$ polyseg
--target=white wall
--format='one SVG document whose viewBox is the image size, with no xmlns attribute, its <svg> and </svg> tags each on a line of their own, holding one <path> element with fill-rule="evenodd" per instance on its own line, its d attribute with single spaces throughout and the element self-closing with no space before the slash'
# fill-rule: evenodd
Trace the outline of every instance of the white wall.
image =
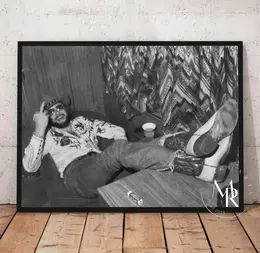
<svg viewBox="0 0 260 253">
<path fill-rule="evenodd" d="M 17 41 L 22 40 L 136 40 L 244 40 L 244 103 L 245 141 L 244 145 L 245 157 L 245 199 L 248 204 L 258 200 L 260 203 L 260 116 L 260 32 L 260 0 L 254 0 L 159 0 L 124 0 L 46 0 L 42 1 L 32 0 L 0 0 L 0 147 L 0 203 L 16 203 L 16 144 L 17 70 Z"/>
</svg>

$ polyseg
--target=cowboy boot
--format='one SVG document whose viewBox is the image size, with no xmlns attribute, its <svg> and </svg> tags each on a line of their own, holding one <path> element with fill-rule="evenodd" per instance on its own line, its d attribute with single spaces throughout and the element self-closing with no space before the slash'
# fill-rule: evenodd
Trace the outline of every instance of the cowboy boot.
<svg viewBox="0 0 260 253">
<path fill-rule="evenodd" d="M 194 136 L 194 132 L 178 132 L 180 133 L 171 134 L 161 137 L 161 144 L 167 148 L 173 151 L 176 150 L 181 150 L 185 152 L 186 152 L 187 145 L 190 139 Z M 193 152 L 192 155 L 196 157 L 204 157 L 212 155 L 216 151 L 218 147 L 218 143 L 211 138 L 210 137 L 208 138 L 202 138 L 195 142 L 192 148 Z"/>
<path fill-rule="evenodd" d="M 237 103 L 234 99 L 229 98 L 225 102 L 213 116 L 201 127 L 193 134 L 187 144 L 186 151 L 187 154 L 197 156 L 198 149 L 205 153 L 209 153 L 212 149 L 210 145 L 208 149 L 207 143 L 211 143 L 213 142 L 218 143 L 226 137 L 232 134 L 237 123 L 238 119 L 238 107 Z"/>
<path fill-rule="evenodd" d="M 204 162 L 204 160 L 203 159 L 187 155 L 183 152 L 179 151 L 176 151 L 176 154 L 174 158 L 172 163 L 170 165 L 170 169 L 174 172 L 175 172 L 192 176 L 198 176 L 200 175 L 203 168 Z"/>
<path fill-rule="evenodd" d="M 218 164 L 215 164 L 216 166 L 206 164 L 206 159 L 198 158 L 191 156 L 187 155 L 183 152 L 179 151 L 177 151 L 172 163 L 171 165 L 170 163 L 170 169 L 174 172 L 176 172 L 182 174 L 193 176 L 198 178 L 204 181 L 208 181 L 212 182 L 215 180 L 220 183 L 224 181 L 225 180 L 227 176 L 229 171 L 227 166 L 223 165 L 224 166 L 218 166 Z M 214 169 L 214 174 L 211 180 L 206 180 L 202 177 L 200 178 L 200 176 L 203 170 L 208 169 L 206 168 L 210 167 L 212 172 Z"/>
<path fill-rule="evenodd" d="M 232 140 L 232 135 L 229 135 L 219 142 L 219 147 L 215 153 L 209 157 L 205 158 L 200 158 L 188 155 L 184 151 L 178 150 L 176 151 L 171 164 L 170 165 L 170 169 L 174 172 L 195 176 L 197 178 L 204 181 L 210 182 L 214 182 L 215 180 L 219 183 L 223 182 L 226 178 L 229 172 L 228 166 L 222 165 L 228 154 L 231 146 Z"/>
</svg>

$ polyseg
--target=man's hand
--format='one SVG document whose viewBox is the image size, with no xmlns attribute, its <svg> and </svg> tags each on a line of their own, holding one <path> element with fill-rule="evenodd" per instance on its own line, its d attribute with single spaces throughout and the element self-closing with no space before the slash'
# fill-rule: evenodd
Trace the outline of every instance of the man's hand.
<svg viewBox="0 0 260 253">
<path fill-rule="evenodd" d="M 40 111 L 35 113 L 33 117 L 33 119 L 35 123 L 35 132 L 34 132 L 37 136 L 42 137 L 44 136 L 45 131 L 48 124 L 49 118 L 48 112 L 46 111 L 44 111 L 45 102 L 42 102 L 41 106 L 40 107 Z"/>
</svg>

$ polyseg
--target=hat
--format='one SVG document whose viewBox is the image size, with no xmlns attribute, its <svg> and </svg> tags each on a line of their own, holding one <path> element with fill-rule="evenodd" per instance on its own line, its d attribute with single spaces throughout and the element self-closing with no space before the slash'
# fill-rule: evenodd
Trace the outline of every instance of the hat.
<svg viewBox="0 0 260 253">
<path fill-rule="evenodd" d="M 46 95 L 43 97 L 43 101 L 45 102 L 44 110 L 48 110 L 54 105 L 58 103 L 61 103 L 68 106 L 71 104 L 71 98 L 68 96 L 61 97 L 57 96 L 57 97 Z"/>
</svg>

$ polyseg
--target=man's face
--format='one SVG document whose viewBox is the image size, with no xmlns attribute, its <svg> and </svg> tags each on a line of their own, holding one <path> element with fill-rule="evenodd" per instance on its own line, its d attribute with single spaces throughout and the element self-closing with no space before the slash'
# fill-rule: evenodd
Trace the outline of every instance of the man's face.
<svg viewBox="0 0 260 253">
<path fill-rule="evenodd" d="M 54 105 L 48 110 L 51 123 L 51 125 L 59 128 L 63 128 L 67 126 L 68 124 L 68 113 L 65 107 L 62 103 L 58 103 Z"/>
</svg>

